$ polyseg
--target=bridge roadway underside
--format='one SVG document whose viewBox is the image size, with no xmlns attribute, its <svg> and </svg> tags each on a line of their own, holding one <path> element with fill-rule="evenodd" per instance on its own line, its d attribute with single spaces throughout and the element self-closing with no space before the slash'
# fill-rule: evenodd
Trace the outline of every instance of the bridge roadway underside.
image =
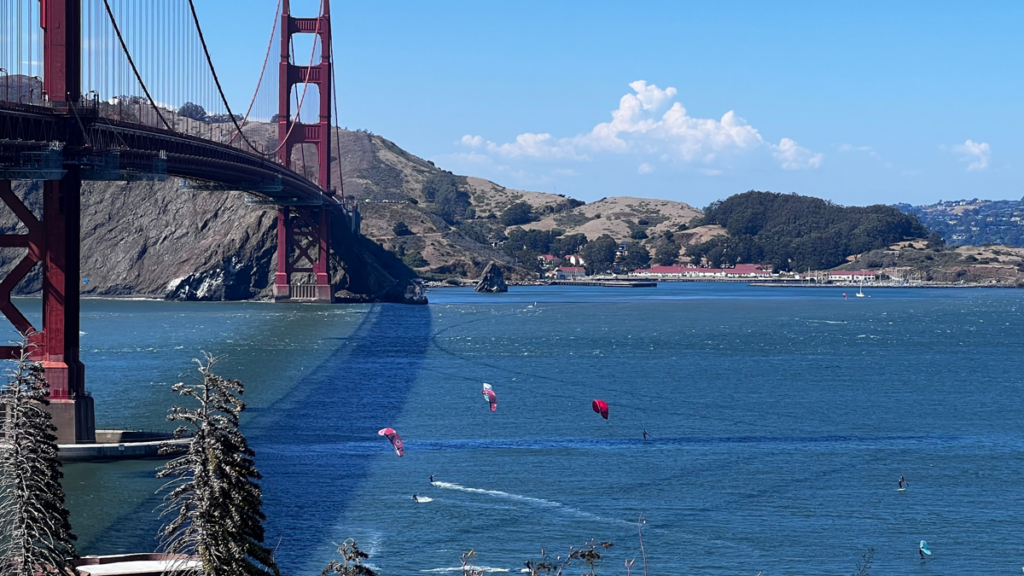
<svg viewBox="0 0 1024 576">
<path fill-rule="evenodd" d="M 53 144 L 79 140 L 83 145 L 76 147 L 64 146 L 62 150 L 63 163 L 83 166 L 83 179 L 89 180 L 92 173 L 102 180 L 111 179 L 110 170 L 118 170 L 122 176 L 136 174 L 144 177 L 157 173 L 204 182 L 219 189 L 247 191 L 265 199 L 268 204 L 284 206 L 295 205 L 320 206 L 337 204 L 336 200 L 325 194 L 318 185 L 276 162 L 224 144 L 161 129 L 102 118 L 86 107 L 74 110 L 1 103 L 0 108 L 0 178 L 6 172 L 31 170 L 33 161 Z M 80 134 L 80 138 L 67 138 L 73 132 Z M 90 173 L 92 166 L 103 169 Z"/>
</svg>

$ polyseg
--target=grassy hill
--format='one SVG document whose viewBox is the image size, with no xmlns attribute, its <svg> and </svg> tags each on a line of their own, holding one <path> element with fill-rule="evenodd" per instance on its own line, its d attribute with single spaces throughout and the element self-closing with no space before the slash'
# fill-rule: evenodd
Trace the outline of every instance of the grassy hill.
<svg viewBox="0 0 1024 576">
<path fill-rule="evenodd" d="M 980 246 L 930 246 L 924 241 L 908 241 L 898 243 L 883 249 L 872 250 L 849 258 L 849 262 L 838 268 L 847 270 L 876 269 L 892 278 L 916 281 L 1014 287 L 1024 287 L 1024 248 L 998 245 Z"/>
</svg>

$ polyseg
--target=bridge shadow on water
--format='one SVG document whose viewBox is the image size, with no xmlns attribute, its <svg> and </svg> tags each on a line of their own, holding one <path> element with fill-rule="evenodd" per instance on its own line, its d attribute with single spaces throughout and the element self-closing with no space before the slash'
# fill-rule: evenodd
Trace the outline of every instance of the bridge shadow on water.
<svg viewBox="0 0 1024 576">
<path fill-rule="evenodd" d="M 339 347 L 334 354 L 292 387 L 288 395 L 252 416 L 243 428 L 257 454 L 257 464 L 262 474 L 267 545 L 278 547 L 277 558 L 284 574 L 317 573 L 333 554 L 333 543 L 345 538 L 332 532 L 344 515 L 346 505 L 360 489 L 377 454 L 354 454 L 322 448 L 334 444 L 377 439 L 377 430 L 390 424 L 401 412 L 423 364 L 431 334 L 431 315 L 428 307 L 386 304 L 374 306 L 360 327 L 346 340 L 353 345 Z"/>
</svg>

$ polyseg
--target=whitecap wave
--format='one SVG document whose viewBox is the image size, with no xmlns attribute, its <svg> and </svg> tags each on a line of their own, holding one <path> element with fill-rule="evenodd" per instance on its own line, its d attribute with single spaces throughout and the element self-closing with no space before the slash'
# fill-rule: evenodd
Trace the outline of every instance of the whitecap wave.
<svg viewBox="0 0 1024 576">
<path fill-rule="evenodd" d="M 417 496 L 417 502 L 420 503 L 428 503 L 433 501 L 433 499 L 429 497 L 423 497 Z"/>
</svg>

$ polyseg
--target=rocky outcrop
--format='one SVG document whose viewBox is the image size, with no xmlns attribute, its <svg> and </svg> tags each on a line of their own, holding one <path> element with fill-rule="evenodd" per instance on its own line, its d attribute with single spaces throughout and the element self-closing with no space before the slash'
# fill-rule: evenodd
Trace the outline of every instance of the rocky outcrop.
<svg viewBox="0 0 1024 576">
<path fill-rule="evenodd" d="M 508 286 L 505 282 L 501 268 L 493 261 L 488 264 L 484 270 L 480 280 L 475 288 L 475 292 L 487 292 L 496 293 L 508 291 Z"/>
<path fill-rule="evenodd" d="M 81 267 L 83 296 L 137 296 L 187 300 L 233 300 L 270 298 L 276 269 L 276 208 L 247 204 L 245 193 L 188 190 L 172 179 L 165 182 L 90 182 L 83 185 Z M 332 283 L 338 300 L 350 302 L 407 302 L 406 291 L 415 275 L 401 260 L 372 241 L 353 233 L 340 215 L 332 223 Z M 41 187 L 38 182 L 16 184 L 15 193 L 41 218 Z M 1 248 L 0 253 L 0 275 L 6 275 L 23 255 L 25 248 Z M 24 233 L 24 228 L 7 208 L 0 204 L 0 233 Z M 16 294 L 34 294 L 41 289 L 41 277 L 38 265 L 16 289 Z"/>
</svg>

